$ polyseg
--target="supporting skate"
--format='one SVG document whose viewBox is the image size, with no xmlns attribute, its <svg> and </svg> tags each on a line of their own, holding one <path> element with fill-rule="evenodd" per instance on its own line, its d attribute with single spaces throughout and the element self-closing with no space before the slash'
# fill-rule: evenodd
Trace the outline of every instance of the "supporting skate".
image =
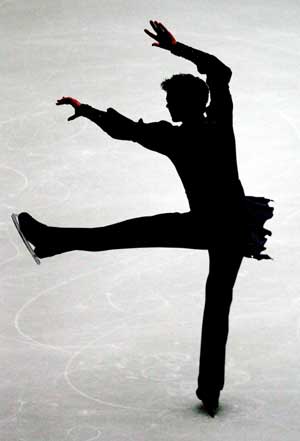
<svg viewBox="0 0 300 441">
<path fill-rule="evenodd" d="M 208 399 L 203 399 L 202 401 L 203 407 L 210 417 L 214 418 L 218 410 L 219 406 L 218 402 Z"/>
<path fill-rule="evenodd" d="M 18 217 L 18 215 L 13 213 L 11 216 L 11 217 L 16 228 L 21 238 L 27 249 L 36 263 L 36 264 L 40 265 L 41 263 L 40 259 L 38 258 L 33 249 L 30 243 L 25 237 L 20 228 Z"/>
<path fill-rule="evenodd" d="M 202 402 L 204 410 L 205 410 L 213 419 L 216 414 L 218 410 L 219 406 L 219 392 L 217 393 L 212 394 L 204 393 L 200 393 L 197 389 L 196 394 L 197 396 Z"/>
</svg>

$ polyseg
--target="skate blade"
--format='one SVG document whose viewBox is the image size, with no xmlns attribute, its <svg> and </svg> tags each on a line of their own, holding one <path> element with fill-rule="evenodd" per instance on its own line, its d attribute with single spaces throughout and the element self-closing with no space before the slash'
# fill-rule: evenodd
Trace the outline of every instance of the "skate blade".
<svg viewBox="0 0 300 441">
<path fill-rule="evenodd" d="M 16 228 L 21 238 L 27 249 L 36 263 L 38 265 L 42 264 L 41 263 L 40 259 L 38 258 L 30 244 L 25 237 L 20 229 L 18 218 L 18 215 L 16 214 L 12 214 L 11 217 Z"/>
</svg>

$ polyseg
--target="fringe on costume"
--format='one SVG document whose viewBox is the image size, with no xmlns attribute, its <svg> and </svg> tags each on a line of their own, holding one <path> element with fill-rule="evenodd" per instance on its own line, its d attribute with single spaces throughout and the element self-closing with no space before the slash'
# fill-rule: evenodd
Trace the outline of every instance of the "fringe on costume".
<svg viewBox="0 0 300 441">
<path fill-rule="evenodd" d="M 267 236 L 271 236 L 272 232 L 264 227 L 265 222 L 269 219 L 273 217 L 274 208 L 268 205 L 274 200 L 263 197 L 249 196 L 245 196 L 245 201 L 244 205 L 246 218 L 246 230 L 245 257 L 253 258 L 258 260 L 267 259 L 272 259 L 269 255 L 261 253 L 266 249 Z"/>
</svg>

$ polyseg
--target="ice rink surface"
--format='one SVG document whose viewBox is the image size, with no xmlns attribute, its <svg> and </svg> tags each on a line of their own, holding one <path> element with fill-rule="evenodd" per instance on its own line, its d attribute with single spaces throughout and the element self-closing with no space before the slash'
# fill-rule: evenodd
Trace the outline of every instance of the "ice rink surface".
<svg viewBox="0 0 300 441">
<path fill-rule="evenodd" d="M 298 441 L 300 432 L 299 278 L 300 264 L 299 232 L 300 212 L 299 144 L 300 4 L 297 0 L 261 2 L 257 0 L 165 1 L 41 0 L 0 1 L 1 70 L 0 253 L 1 265 L 0 316 L 1 368 L 0 439 L 4 441 L 200 441 Z M 72 112 L 68 107 L 55 107 L 56 99 L 67 94 L 101 109 L 112 107 L 136 120 L 142 116 L 145 122 L 169 118 L 160 81 L 176 72 L 197 73 L 193 65 L 151 45 L 151 41 L 143 32 L 150 19 L 162 20 L 180 41 L 216 55 L 233 69 L 231 88 L 235 106 L 234 115 L 240 175 L 247 194 L 275 199 L 275 217 L 265 225 L 274 232 L 267 245 L 273 261 L 244 260 L 236 283 L 232 308 L 227 356 L 227 374 L 219 413 L 214 420 L 205 414 L 195 396 L 205 283 L 208 266 L 206 251 L 159 249 L 122 250 L 100 253 L 74 252 L 44 260 L 40 267 L 35 264 L 17 235 L 10 218 L 12 212 L 27 211 L 44 223 L 60 226 L 98 226 L 133 217 L 189 209 L 183 189 L 172 165 L 166 158 L 132 143 L 113 140 L 87 120 L 65 121 Z"/>
</svg>

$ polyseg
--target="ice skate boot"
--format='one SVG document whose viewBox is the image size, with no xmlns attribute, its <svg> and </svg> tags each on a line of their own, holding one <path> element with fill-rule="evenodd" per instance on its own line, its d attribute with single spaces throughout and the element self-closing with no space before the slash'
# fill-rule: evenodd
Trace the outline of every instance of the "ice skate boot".
<svg viewBox="0 0 300 441">
<path fill-rule="evenodd" d="M 201 392 L 197 389 L 196 394 L 197 396 L 202 402 L 204 410 L 212 417 L 214 418 L 218 410 L 219 406 L 219 399 L 220 393 L 219 391 L 211 393 L 212 392 Z"/>
<path fill-rule="evenodd" d="M 45 257 L 49 257 L 58 253 L 54 246 L 53 240 L 52 240 L 49 227 L 37 221 L 31 216 L 27 213 L 23 212 L 18 215 L 16 214 L 12 214 L 12 219 L 17 230 L 21 238 L 27 249 L 35 261 L 38 265 L 41 263 L 40 259 Z"/>
</svg>

